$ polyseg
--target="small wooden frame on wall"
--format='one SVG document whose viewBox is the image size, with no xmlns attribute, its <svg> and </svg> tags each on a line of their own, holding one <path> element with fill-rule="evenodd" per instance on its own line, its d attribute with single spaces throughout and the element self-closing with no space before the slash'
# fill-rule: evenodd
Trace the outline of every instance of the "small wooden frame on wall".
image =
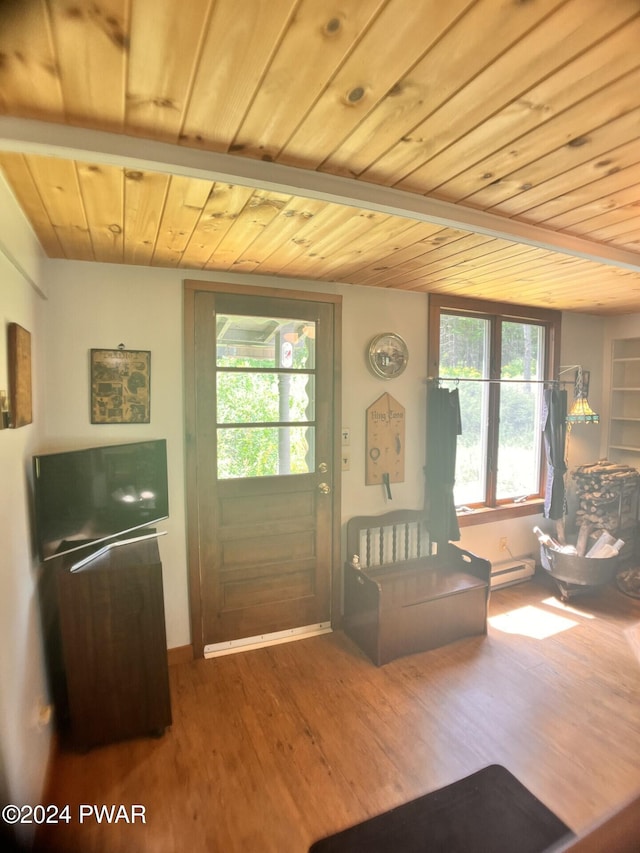
<svg viewBox="0 0 640 853">
<path fill-rule="evenodd" d="M 150 351 L 118 349 L 91 349 L 91 424 L 126 424 L 150 422 Z"/>
<path fill-rule="evenodd" d="M 32 423 L 32 392 L 31 357 L 31 333 L 16 323 L 9 323 L 8 329 L 9 397 L 10 427 L 21 427 Z"/>
</svg>

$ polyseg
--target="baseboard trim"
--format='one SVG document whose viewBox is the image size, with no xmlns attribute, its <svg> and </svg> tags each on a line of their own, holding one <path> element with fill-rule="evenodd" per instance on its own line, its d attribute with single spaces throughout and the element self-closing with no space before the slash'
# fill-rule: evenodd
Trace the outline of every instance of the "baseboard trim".
<svg viewBox="0 0 640 853">
<path fill-rule="evenodd" d="M 194 657 L 193 652 L 193 646 L 190 644 L 182 646 L 170 648 L 167 650 L 169 667 L 170 666 L 181 664 L 193 661 Z"/>
<path fill-rule="evenodd" d="M 204 649 L 204 657 L 208 659 L 267 647 L 316 636 L 332 632 L 330 621 L 312 625 L 289 629 L 278 632 L 208 645 Z"/>
</svg>

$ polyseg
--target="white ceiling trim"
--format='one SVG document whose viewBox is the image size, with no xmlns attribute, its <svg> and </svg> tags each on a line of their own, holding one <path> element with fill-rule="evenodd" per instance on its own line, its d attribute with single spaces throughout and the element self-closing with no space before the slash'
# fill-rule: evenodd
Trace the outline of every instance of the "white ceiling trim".
<svg viewBox="0 0 640 853">
<path fill-rule="evenodd" d="M 350 206 L 464 230 L 552 251 L 640 273 L 640 254 L 602 244 L 455 204 L 387 187 L 356 180 L 234 155 L 224 154 L 126 135 L 34 120 L 0 116 L 0 151 L 47 156 L 169 174 L 240 185 Z"/>
</svg>

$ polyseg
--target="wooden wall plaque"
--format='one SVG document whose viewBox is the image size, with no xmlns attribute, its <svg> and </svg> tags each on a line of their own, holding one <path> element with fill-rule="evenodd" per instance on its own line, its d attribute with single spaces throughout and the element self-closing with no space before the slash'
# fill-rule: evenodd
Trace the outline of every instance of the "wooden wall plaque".
<svg viewBox="0 0 640 853">
<path fill-rule="evenodd" d="M 8 327 L 8 347 L 10 408 L 11 426 L 20 427 L 32 423 L 32 387 L 31 364 L 31 333 L 16 323 L 10 323 Z"/>
<path fill-rule="evenodd" d="M 150 350 L 127 350 L 123 348 L 111 349 L 91 349 L 91 424 L 113 424 L 150 423 Z"/>
<path fill-rule="evenodd" d="M 405 460 L 405 408 L 389 394 L 385 392 L 367 409 L 366 460 L 366 485 L 380 484 L 384 482 L 384 474 L 389 475 L 388 483 L 404 482 L 405 476 L 404 468 Z"/>
</svg>

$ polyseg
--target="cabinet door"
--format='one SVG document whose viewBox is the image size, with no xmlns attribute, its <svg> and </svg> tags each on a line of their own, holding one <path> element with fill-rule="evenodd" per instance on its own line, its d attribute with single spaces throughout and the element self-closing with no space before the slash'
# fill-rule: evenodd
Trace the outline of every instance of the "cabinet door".
<svg viewBox="0 0 640 853">
<path fill-rule="evenodd" d="M 60 618 L 72 741 L 84 747 L 135 736 L 162 732 L 171 721 L 161 564 L 133 564 L 123 567 L 111 565 L 108 560 L 78 573 L 61 570 L 58 579 Z"/>
</svg>

